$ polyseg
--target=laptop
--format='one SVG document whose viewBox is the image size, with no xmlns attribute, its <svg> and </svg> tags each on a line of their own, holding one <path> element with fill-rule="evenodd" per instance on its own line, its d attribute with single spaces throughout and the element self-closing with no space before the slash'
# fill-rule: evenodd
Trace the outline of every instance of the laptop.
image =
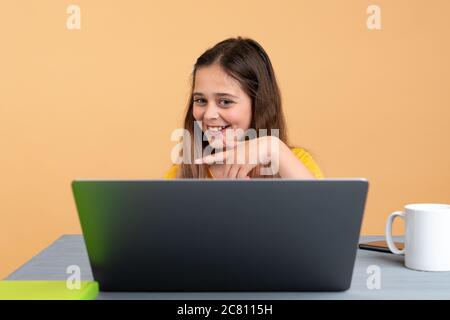
<svg viewBox="0 0 450 320">
<path fill-rule="evenodd" d="M 101 291 L 343 291 L 350 287 L 368 188 L 367 179 L 343 179 L 294 180 L 286 179 L 214 180 L 204 179 L 154 180 L 74 180 L 72 187 L 87 250 L 94 278 L 98 282 Z"/>
</svg>

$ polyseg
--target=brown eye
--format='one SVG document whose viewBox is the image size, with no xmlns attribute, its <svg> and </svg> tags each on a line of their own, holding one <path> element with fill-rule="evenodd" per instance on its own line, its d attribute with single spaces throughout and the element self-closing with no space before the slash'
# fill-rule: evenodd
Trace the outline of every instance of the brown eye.
<svg viewBox="0 0 450 320">
<path fill-rule="evenodd" d="M 195 104 L 202 105 L 205 103 L 205 99 L 199 98 L 195 99 L 193 101 Z"/>
<path fill-rule="evenodd" d="M 235 102 L 233 102 L 233 101 L 225 99 L 221 99 L 220 102 L 222 106 L 227 106 Z"/>
</svg>

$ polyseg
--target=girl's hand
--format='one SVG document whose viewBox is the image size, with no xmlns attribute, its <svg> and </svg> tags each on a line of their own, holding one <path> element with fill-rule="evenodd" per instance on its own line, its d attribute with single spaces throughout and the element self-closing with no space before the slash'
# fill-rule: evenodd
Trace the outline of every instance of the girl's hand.
<svg viewBox="0 0 450 320">
<path fill-rule="evenodd" d="M 225 178 L 240 179 L 249 178 L 248 174 L 258 165 L 266 165 L 270 164 L 270 168 L 266 167 L 262 168 L 260 174 L 273 175 L 278 172 L 279 156 L 279 144 L 282 143 L 277 137 L 271 136 L 264 136 L 261 137 L 237 143 L 234 147 L 225 151 L 209 155 L 199 159 L 195 160 L 195 164 L 222 165 L 224 170 L 222 176 Z"/>
</svg>

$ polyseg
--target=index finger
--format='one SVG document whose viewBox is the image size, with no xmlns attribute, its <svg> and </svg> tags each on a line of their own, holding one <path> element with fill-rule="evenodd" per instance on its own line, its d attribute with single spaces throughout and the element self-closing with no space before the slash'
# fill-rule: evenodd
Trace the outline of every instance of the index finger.
<svg viewBox="0 0 450 320">
<path fill-rule="evenodd" d="M 209 155 L 202 158 L 197 159 L 193 162 L 196 164 L 206 164 L 223 163 L 225 160 L 227 156 L 227 152 L 225 151 L 226 152 L 221 152 Z"/>
</svg>

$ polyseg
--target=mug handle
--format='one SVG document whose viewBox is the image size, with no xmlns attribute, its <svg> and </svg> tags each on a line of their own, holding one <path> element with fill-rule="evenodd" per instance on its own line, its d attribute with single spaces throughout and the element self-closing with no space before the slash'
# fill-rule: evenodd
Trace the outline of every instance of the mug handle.
<svg viewBox="0 0 450 320">
<path fill-rule="evenodd" d="M 401 211 L 397 211 L 392 213 L 389 217 L 387 221 L 385 233 L 386 233 L 386 240 L 389 248 L 392 253 L 397 254 L 404 254 L 405 252 L 405 248 L 401 250 L 397 248 L 392 238 L 392 225 L 395 218 L 398 217 L 402 218 L 404 221 L 405 217 L 405 213 Z"/>
</svg>

